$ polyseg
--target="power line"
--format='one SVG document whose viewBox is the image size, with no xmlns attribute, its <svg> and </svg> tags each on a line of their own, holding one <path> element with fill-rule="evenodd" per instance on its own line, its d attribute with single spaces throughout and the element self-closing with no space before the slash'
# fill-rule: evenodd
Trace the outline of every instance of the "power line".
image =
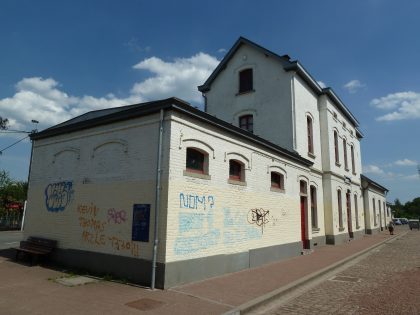
<svg viewBox="0 0 420 315">
<path fill-rule="evenodd" d="M 4 151 L 24 140 L 30 136 L 28 135 L 23 138 L 19 140 L 4 148 L 0 150 L 0 155 L 2 155 Z"/>
</svg>

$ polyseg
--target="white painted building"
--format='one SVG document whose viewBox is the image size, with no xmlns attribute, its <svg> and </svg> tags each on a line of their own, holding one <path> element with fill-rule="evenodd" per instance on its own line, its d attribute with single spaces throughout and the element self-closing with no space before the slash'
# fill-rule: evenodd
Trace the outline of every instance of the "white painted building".
<svg viewBox="0 0 420 315">
<path fill-rule="evenodd" d="M 358 129 L 358 121 L 338 97 L 331 88 L 321 88 L 298 61 L 291 61 L 289 55 L 280 56 L 246 39 L 240 37 L 208 79 L 199 89 L 205 98 L 205 108 L 207 112 L 279 145 L 295 151 L 300 155 L 312 161 L 311 174 L 322 178 L 322 183 L 324 203 L 326 242 L 333 244 L 342 243 L 354 238 L 362 236 L 365 232 L 364 205 L 360 179 L 361 171 L 361 162 L 360 141 L 363 136 Z"/>
</svg>

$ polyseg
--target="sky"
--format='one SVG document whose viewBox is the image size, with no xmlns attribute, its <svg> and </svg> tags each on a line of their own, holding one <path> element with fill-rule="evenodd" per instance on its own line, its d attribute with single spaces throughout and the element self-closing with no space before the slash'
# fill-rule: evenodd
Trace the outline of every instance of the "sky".
<svg viewBox="0 0 420 315">
<path fill-rule="evenodd" d="M 203 83 L 238 38 L 242 36 L 280 55 L 287 54 L 294 60 L 298 60 L 320 84 L 331 87 L 360 122 L 360 129 L 365 136 L 361 142 L 363 173 L 390 190 L 388 200 L 392 202 L 397 198 L 404 202 L 420 196 L 420 178 L 417 166 L 420 161 L 420 18 L 420 2 L 414 0 L 292 1 L 270 1 L 224 0 L 201 1 L 83 0 L 61 1 L 1 0 L 0 5 L 0 116 L 9 118 L 9 129 L 25 131 L 41 130 L 89 111 L 176 96 L 202 109 L 203 101 L 197 86 Z M 25 133 L 4 133 L 0 134 L 0 170 L 6 170 L 15 180 L 27 180 L 31 145 L 27 138 L 8 148 L 12 144 L 26 137 Z"/>
</svg>

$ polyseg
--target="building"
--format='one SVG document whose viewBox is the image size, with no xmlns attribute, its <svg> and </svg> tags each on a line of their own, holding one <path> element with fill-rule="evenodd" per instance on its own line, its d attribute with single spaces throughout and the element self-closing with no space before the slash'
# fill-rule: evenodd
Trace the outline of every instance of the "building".
<svg viewBox="0 0 420 315">
<path fill-rule="evenodd" d="M 363 175 L 361 175 L 361 184 L 363 191 L 363 195 L 365 214 L 365 226 L 366 234 L 373 234 L 379 231 L 386 230 L 388 224 L 391 219 L 391 212 L 389 204 L 387 204 L 386 200 L 386 196 L 388 192 L 386 188 L 374 181 Z"/>
<path fill-rule="evenodd" d="M 379 185 L 370 180 L 362 193 L 360 141 L 361 137 L 357 121 L 331 89 L 321 89 L 298 62 L 291 62 L 287 56 L 278 56 L 241 37 L 205 84 L 199 88 L 206 98 L 206 113 L 192 107 L 187 103 L 175 98 L 91 112 L 32 135 L 33 147 L 29 184 L 27 215 L 25 221 L 25 236 L 41 236 L 57 240 L 59 245 L 52 258 L 60 264 L 97 273 L 110 274 L 143 284 L 163 288 L 257 266 L 283 258 L 295 256 L 326 243 L 337 244 L 365 234 L 365 222 L 372 209 L 364 206 L 363 197 L 375 195 L 385 201 Z M 369 230 L 373 232 L 375 225 L 369 225 Z"/>
</svg>

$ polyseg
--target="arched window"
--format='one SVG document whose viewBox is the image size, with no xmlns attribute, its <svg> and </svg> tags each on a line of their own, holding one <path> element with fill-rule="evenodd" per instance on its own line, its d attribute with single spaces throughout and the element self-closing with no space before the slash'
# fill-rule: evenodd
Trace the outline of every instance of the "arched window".
<svg viewBox="0 0 420 315">
<path fill-rule="evenodd" d="M 338 210 L 339 226 L 340 229 L 343 229 L 343 220 L 342 209 L 342 205 L 341 190 L 338 190 L 337 193 Z"/>
<path fill-rule="evenodd" d="M 186 171 L 189 172 L 197 173 L 202 174 L 208 174 L 208 154 L 202 151 L 195 148 L 187 148 L 186 159 Z"/>
<path fill-rule="evenodd" d="M 347 149 L 347 143 L 345 138 L 343 138 L 343 146 L 344 162 L 345 170 L 349 170 L 348 166 Z"/>
<path fill-rule="evenodd" d="M 310 187 L 310 198 L 311 204 L 310 202 L 311 212 L 312 228 L 318 228 L 318 223 L 317 206 L 317 202 L 316 187 L 312 185 Z"/>
<path fill-rule="evenodd" d="M 339 156 L 338 139 L 338 135 L 337 131 L 334 130 L 334 141 L 335 157 L 335 161 L 336 165 L 340 166 L 339 165 Z"/>
<path fill-rule="evenodd" d="M 244 182 L 245 180 L 244 167 L 243 163 L 240 162 L 236 160 L 229 160 L 229 179 L 235 181 L 240 181 Z"/>
<path fill-rule="evenodd" d="M 313 154 L 314 154 L 313 139 L 313 122 L 311 117 L 309 116 L 307 116 L 307 133 L 308 149 L 308 153 Z"/>
<path fill-rule="evenodd" d="M 248 92 L 253 90 L 253 70 L 250 68 L 246 69 L 245 69 L 239 72 L 239 93 L 243 93 Z"/>
<path fill-rule="evenodd" d="M 271 172 L 271 187 L 275 189 L 285 190 L 284 189 L 284 175 L 280 173 L 276 172 Z"/>
<path fill-rule="evenodd" d="M 253 115 L 249 114 L 238 117 L 240 118 L 239 119 L 239 126 L 240 128 L 248 131 L 252 133 L 253 133 Z"/>
</svg>

